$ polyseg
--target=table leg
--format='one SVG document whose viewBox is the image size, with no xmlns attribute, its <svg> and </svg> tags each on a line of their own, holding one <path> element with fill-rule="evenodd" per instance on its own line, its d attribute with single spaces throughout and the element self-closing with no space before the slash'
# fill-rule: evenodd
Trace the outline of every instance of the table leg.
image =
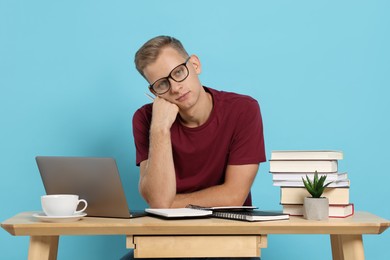
<svg viewBox="0 0 390 260">
<path fill-rule="evenodd" d="M 331 241 L 332 250 L 332 254 L 333 260 L 364 260 L 364 251 L 362 235 L 330 235 Z"/>
<path fill-rule="evenodd" d="M 58 246 L 59 236 L 31 236 L 30 238 L 30 242 L 28 254 L 28 260 L 56 260 L 57 258 Z"/>
</svg>

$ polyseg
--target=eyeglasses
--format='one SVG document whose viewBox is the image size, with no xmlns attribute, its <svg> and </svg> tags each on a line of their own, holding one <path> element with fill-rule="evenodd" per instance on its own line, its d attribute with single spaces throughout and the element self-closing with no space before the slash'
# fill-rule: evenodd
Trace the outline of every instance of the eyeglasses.
<svg viewBox="0 0 390 260">
<path fill-rule="evenodd" d="M 169 91 L 171 87 L 171 85 L 169 79 L 171 79 L 175 81 L 176 82 L 181 82 L 185 80 L 188 76 L 189 75 L 189 71 L 187 65 L 186 65 L 190 58 L 191 57 L 188 57 L 185 62 L 177 66 L 171 71 L 167 77 L 164 77 L 159 79 L 149 86 L 149 89 L 156 94 L 160 95 L 165 93 Z"/>
</svg>

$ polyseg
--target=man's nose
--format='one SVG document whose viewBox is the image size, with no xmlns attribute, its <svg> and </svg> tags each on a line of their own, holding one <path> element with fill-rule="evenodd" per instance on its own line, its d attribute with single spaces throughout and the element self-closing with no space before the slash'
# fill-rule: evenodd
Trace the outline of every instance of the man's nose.
<svg viewBox="0 0 390 260">
<path fill-rule="evenodd" d="M 177 82 L 172 79 L 169 79 L 171 87 L 171 89 L 172 93 L 176 93 L 180 91 L 179 90 L 183 87 L 182 86 L 181 82 Z"/>
</svg>

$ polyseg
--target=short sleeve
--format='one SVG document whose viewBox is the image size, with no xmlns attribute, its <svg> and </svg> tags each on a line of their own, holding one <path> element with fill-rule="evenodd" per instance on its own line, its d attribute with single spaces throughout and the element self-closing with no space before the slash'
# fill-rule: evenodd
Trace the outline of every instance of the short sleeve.
<svg viewBox="0 0 390 260">
<path fill-rule="evenodd" d="M 152 105 L 150 104 L 142 107 L 136 111 L 133 117 L 132 124 L 133 122 L 133 132 L 134 140 L 136 151 L 136 165 L 139 166 L 141 162 L 148 158 L 149 142 L 149 136 L 151 119 Z"/>
<path fill-rule="evenodd" d="M 248 102 L 241 102 L 239 106 L 237 106 L 238 111 L 233 138 L 231 144 L 228 164 L 235 165 L 259 163 L 266 161 L 265 146 L 264 142 L 262 118 L 259 105 L 257 101 L 251 98 Z"/>
</svg>

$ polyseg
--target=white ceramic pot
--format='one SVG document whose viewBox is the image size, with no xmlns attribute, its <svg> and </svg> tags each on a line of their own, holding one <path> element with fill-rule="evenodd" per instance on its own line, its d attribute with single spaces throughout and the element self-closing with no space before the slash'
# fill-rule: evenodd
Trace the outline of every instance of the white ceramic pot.
<svg viewBox="0 0 390 260">
<path fill-rule="evenodd" d="M 325 197 L 318 198 L 306 197 L 304 199 L 304 204 L 303 208 L 304 218 L 308 219 L 309 220 L 327 220 L 329 217 L 329 199 Z"/>
</svg>

